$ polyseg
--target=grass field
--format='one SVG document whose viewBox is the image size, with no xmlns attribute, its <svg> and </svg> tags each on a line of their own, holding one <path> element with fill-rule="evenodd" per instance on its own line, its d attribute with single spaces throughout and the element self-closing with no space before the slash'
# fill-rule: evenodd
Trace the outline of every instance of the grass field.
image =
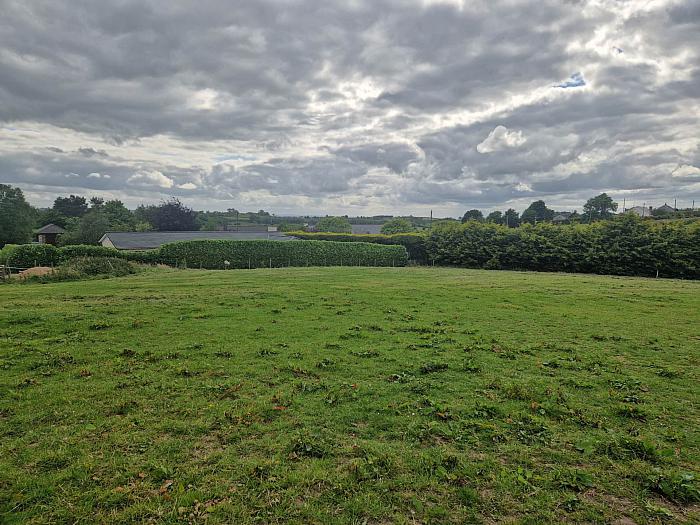
<svg viewBox="0 0 700 525">
<path fill-rule="evenodd" d="M 700 523 L 698 480 L 700 468 L 700 282 L 427 268 L 376 269 L 325 268 L 237 271 L 155 270 L 126 278 L 50 284 L 0 286 L 0 523 L 367 523 Z"/>
</svg>

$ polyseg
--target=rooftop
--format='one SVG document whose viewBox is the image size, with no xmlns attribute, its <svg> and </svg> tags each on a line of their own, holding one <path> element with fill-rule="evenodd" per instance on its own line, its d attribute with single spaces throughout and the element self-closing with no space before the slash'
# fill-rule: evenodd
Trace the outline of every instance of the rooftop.
<svg viewBox="0 0 700 525">
<path fill-rule="evenodd" d="M 59 226 L 51 223 L 44 226 L 37 230 L 36 231 L 37 234 L 60 234 L 65 232 L 65 230 Z"/>
<path fill-rule="evenodd" d="M 292 237 L 278 232 L 243 232 L 221 231 L 172 231 L 168 232 L 108 232 L 99 240 L 102 245 L 111 245 L 120 250 L 141 250 L 157 248 L 164 244 L 178 241 L 201 240 L 272 240 L 285 241 L 296 240 Z"/>
</svg>

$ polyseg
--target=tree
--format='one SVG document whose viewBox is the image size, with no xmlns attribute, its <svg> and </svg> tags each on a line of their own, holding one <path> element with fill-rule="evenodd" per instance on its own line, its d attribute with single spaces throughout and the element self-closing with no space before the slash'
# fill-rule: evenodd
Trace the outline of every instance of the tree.
<svg viewBox="0 0 700 525">
<path fill-rule="evenodd" d="M 412 224 L 407 219 L 403 218 L 394 218 L 384 223 L 381 229 L 381 234 L 390 234 L 409 233 L 414 231 Z"/>
<path fill-rule="evenodd" d="M 34 224 L 35 216 L 34 210 L 26 201 L 21 189 L 7 185 L 0 184 L 0 247 L 6 244 L 20 244 L 28 242 L 31 238 L 32 230 Z"/>
<path fill-rule="evenodd" d="M 520 218 L 521 222 L 526 222 L 534 224 L 545 221 L 550 221 L 554 216 L 555 212 L 547 207 L 543 200 L 539 200 L 533 202 L 522 214 Z"/>
<path fill-rule="evenodd" d="M 316 225 L 316 230 L 320 232 L 345 233 L 351 233 L 352 229 L 351 225 L 347 217 L 333 217 L 333 216 L 321 218 Z"/>
<path fill-rule="evenodd" d="M 518 212 L 511 208 L 510 208 L 504 213 L 503 220 L 503 224 L 511 228 L 517 228 L 520 224 L 520 218 Z"/>
<path fill-rule="evenodd" d="M 110 229 L 115 230 L 129 230 L 133 228 L 135 224 L 134 214 L 119 200 L 114 199 L 106 202 L 102 205 L 101 209 L 107 218 L 110 224 Z"/>
<path fill-rule="evenodd" d="M 466 222 L 470 220 L 475 220 L 483 223 L 484 218 L 482 212 L 477 209 L 473 209 L 466 211 L 462 218 L 462 223 Z"/>
<path fill-rule="evenodd" d="M 191 231 L 197 229 L 196 222 L 196 212 L 182 204 L 179 199 L 173 197 L 155 207 L 150 221 L 157 231 Z"/>
<path fill-rule="evenodd" d="M 91 209 L 93 209 L 100 208 L 104 203 L 105 202 L 103 198 L 94 196 L 95 197 L 91 197 L 89 203 L 90 201 Z"/>
<path fill-rule="evenodd" d="M 91 209 L 91 210 L 82 217 L 74 228 L 61 236 L 60 241 L 60 245 L 81 244 L 98 244 L 100 239 L 105 233 L 111 229 L 109 219 L 101 208 Z"/>
<path fill-rule="evenodd" d="M 486 221 L 492 223 L 499 224 L 503 224 L 504 218 L 503 213 L 500 211 L 493 211 L 486 217 Z"/>
<path fill-rule="evenodd" d="M 595 197 L 589 199 L 585 204 L 583 208 L 584 213 L 583 213 L 585 220 L 589 221 L 604 219 L 609 219 L 618 207 L 618 203 L 614 202 L 612 198 L 605 193 L 603 193 Z"/>
<path fill-rule="evenodd" d="M 81 196 L 70 195 L 69 197 L 59 197 L 55 199 L 53 206 L 53 210 L 66 217 L 82 217 L 88 210 L 87 200 Z"/>
</svg>

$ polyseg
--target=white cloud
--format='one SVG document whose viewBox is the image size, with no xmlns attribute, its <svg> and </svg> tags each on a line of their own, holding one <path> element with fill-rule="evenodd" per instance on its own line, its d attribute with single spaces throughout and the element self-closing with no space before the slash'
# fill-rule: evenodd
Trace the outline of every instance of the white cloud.
<svg viewBox="0 0 700 525">
<path fill-rule="evenodd" d="M 128 178 L 127 182 L 134 186 L 150 187 L 171 188 L 174 186 L 173 180 L 166 176 L 162 172 L 155 170 L 148 171 L 140 171 Z"/>
<path fill-rule="evenodd" d="M 526 140 L 523 136 L 522 131 L 514 131 L 508 130 L 505 126 L 499 125 L 492 130 L 485 140 L 478 144 L 476 148 L 479 153 L 489 153 L 497 151 L 501 151 L 507 148 L 514 148 L 523 144 Z"/>
<path fill-rule="evenodd" d="M 112 177 L 111 176 L 107 174 L 102 174 L 97 172 L 93 172 L 89 174 L 88 173 L 87 178 L 102 179 L 109 179 Z"/>
<path fill-rule="evenodd" d="M 700 168 L 696 167 L 692 165 L 685 164 L 677 167 L 672 173 L 673 177 L 683 178 L 686 177 L 695 177 L 700 176 Z"/>
<path fill-rule="evenodd" d="M 196 189 L 197 187 L 196 185 L 190 182 L 182 184 L 176 186 L 181 189 L 192 190 Z"/>
</svg>

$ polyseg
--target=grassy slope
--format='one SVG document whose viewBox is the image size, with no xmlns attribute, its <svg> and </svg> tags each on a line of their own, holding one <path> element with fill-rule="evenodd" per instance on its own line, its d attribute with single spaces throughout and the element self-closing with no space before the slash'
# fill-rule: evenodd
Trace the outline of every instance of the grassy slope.
<svg viewBox="0 0 700 525">
<path fill-rule="evenodd" d="M 604 522 L 626 515 L 638 523 L 700 520 L 697 503 L 678 503 L 693 498 L 693 482 L 682 483 L 676 474 L 700 470 L 698 359 L 700 355 L 700 282 L 424 268 L 394 269 L 325 268 L 215 272 L 166 270 L 113 280 L 0 287 L 0 521 L 46 523 L 82 518 L 87 522 L 161 521 L 176 522 L 413 523 L 528 521 Z M 660 473 L 667 479 L 675 503 L 653 491 Z"/>
</svg>

